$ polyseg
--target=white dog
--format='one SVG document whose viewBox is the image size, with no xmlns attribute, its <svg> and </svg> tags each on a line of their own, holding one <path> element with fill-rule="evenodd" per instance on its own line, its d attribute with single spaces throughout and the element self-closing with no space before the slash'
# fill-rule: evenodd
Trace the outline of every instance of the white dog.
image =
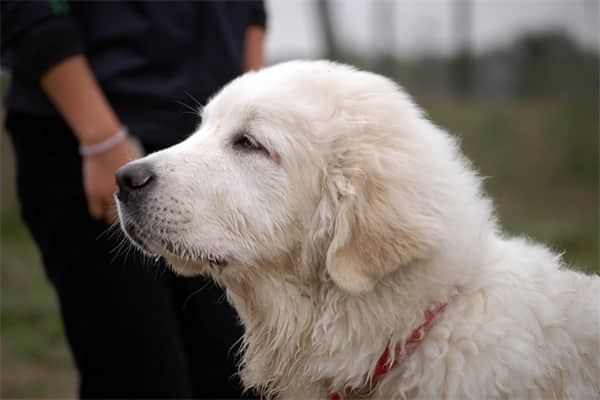
<svg viewBox="0 0 600 400">
<path fill-rule="evenodd" d="M 268 396 L 278 394 L 283 399 L 414 398 L 487 399 L 492 398 L 597 399 L 600 395 L 600 279 L 566 269 L 559 255 L 526 239 L 504 237 L 496 225 L 492 205 L 482 192 L 481 180 L 461 153 L 455 139 L 431 123 L 399 87 L 386 78 L 330 62 L 295 61 L 248 73 L 227 85 L 202 111 L 202 123 L 195 134 L 176 146 L 128 164 L 117 172 L 119 213 L 122 227 L 133 242 L 149 253 L 164 256 L 180 274 L 209 274 L 225 288 L 245 327 L 241 376 L 246 386 Z"/>
</svg>

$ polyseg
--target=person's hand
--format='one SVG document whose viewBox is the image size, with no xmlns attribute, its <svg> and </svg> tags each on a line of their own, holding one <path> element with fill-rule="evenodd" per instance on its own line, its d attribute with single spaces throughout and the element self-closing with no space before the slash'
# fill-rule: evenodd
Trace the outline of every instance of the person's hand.
<svg viewBox="0 0 600 400">
<path fill-rule="evenodd" d="M 126 163 L 142 156 L 138 146 L 128 138 L 121 141 L 106 151 L 96 155 L 83 157 L 82 166 L 83 184 L 88 206 L 89 214 L 95 219 L 103 219 L 109 224 L 114 223 L 117 217 L 116 204 L 115 206 L 113 195 L 117 188 L 115 181 L 115 173 L 117 169 Z"/>
<path fill-rule="evenodd" d="M 96 79 L 85 55 L 77 53 L 55 64 L 40 76 L 40 85 L 65 120 L 80 144 L 92 147 L 105 141 L 120 131 L 123 127 L 117 115 L 106 98 Z M 114 174 L 119 167 L 132 160 L 141 156 L 139 148 L 131 139 L 125 138 L 107 150 L 94 155 L 83 156 L 82 167 L 83 182 L 89 213 L 94 219 L 104 219 L 110 224 L 114 221 L 117 214 L 112 194 L 116 191 Z"/>
</svg>

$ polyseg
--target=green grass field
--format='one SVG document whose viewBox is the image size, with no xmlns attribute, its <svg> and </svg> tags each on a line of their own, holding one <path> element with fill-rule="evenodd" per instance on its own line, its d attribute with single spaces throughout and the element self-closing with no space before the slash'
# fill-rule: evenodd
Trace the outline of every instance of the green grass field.
<svg viewBox="0 0 600 400">
<path fill-rule="evenodd" d="M 502 226 L 510 234 L 524 234 L 564 253 L 567 262 L 585 271 L 598 273 L 598 100 L 576 101 L 563 99 L 510 102 L 506 101 L 458 100 L 446 97 L 417 99 L 436 123 L 461 137 L 463 150 L 486 179 L 486 189 L 494 199 Z M 46 280 L 35 247 L 21 223 L 14 202 L 13 174 L 9 149 L 5 144 L 2 150 L 2 165 L 1 266 L 1 382 L 0 398 L 67 398 L 76 396 L 77 380 L 70 355 L 66 347 L 55 295 Z"/>
<path fill-rule="evenodd" d="M 38 398 L 42 397 L 63 398 L 72 398 L 76 396 L 76 387 L 77 381 L 71 356 L 67 348 L 58 310 L 57 300 L 45 277 L 36 248 L 17 215 L 10 214 L 2 216 L 2 238 L 0 243 L 2 251 L 0 268 L 1 286 L 1 382 L 0 398 Z"/>
</svg>

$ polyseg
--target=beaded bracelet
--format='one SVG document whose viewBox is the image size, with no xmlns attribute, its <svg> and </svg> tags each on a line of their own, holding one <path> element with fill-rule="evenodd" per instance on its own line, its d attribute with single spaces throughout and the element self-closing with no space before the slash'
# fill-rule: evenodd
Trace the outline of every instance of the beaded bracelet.
<svg viewBox="0 0 600 400">
<path fill-rule="evenodd" d="M 128 130 L 126 126 L 122 126 L 118 132 L 114 135 L 105 140 L 95 144 L 91 145 L 80 144 L 79 149 L 80 155 L 85 156 L 92 156 L 100 154 L 108 150 L 113 147 L 128 136 Z"/>
</svg>

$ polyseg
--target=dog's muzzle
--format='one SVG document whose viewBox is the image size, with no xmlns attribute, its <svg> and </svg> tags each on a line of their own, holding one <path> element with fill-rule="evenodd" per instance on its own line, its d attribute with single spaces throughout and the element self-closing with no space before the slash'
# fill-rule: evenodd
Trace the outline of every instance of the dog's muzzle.
<svg viewBox="0 0 600 400">
<path fill-rule="evenodd" d="M 147 163 L 133 162 L 135 163 L 130 163 L 118 169 L 115 176 L 118 188 L 116 195 L 120 202 L 125 203 L 133 201 L 145 195 L 154 184 L 156 180 L 151 168 Z"/>
</svg>

